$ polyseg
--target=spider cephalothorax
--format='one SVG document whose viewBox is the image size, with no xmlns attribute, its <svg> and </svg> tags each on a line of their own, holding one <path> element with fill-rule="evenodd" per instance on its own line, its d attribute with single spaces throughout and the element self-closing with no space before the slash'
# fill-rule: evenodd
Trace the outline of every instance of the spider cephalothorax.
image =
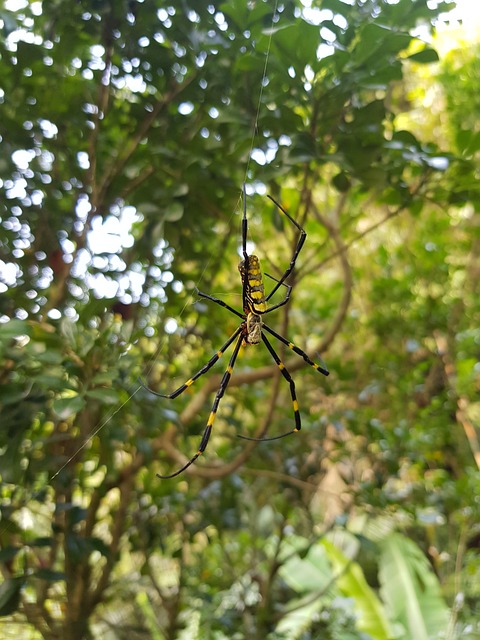
<svg viewBox="0 0 480 640">
<path fill-rule="evenodd" d="M 250 440 L 265 441 L 275 440 L 299 431 L 301 427 L 301 420 L 294 381 L 284 364 L 266 337 L 265 332 L 271 335 L 305 360 L 305 362 L 325 376 L 329 375 L 328 370 L 312 361 L 306 353 L 264 323 L 263 316 L 288 303 L 292 287 L 285 282 L 294 269 L 296 260 L 305 242 L 306 232 L 272 196 L 267 196 L 300 232 L 296 247 L 288 267 L 279 279 L 266 275 L 277 283 L 266 296 L 259 258 L 255 255 L 248 255 L 247 250 L 248 226 L 246 212 L 246 194 L 244 185 L 244 204 L 242 222 L 242 249 L 243 259 L 238 266 L 242 282 L 242 292 L 243 312 L 238 311 L 223 301 L 208 294 L 197 291 L 198 295 L 225 308 L 241 319 L 241 323 L 226 342 L 199 371 L 182 385 L 170 394 L 162 394 L 150 389 L 152 393 L 164 398 L 174 399 L 180 395 L 215 364 L 231 344 L 236 343 L 228 365 L 221 380 L 198 450 L 180 469 L 169 475 L 156 474 L 161 478 L 172 478 L 182 473 L 204 452 L 208 444 L 219 404 L 228 386 L 241 345 L 256 345 L 263 342 L 289 385 L 293 407 L 295 427 L 286 433 L 270 438 L 251 438 L 240 434 L 239 437 Z M 283 300 L 271 306 L 267 303 L 281 286 L 286 287 L 286 294 Z"/>
<path fill-rule="evenodd" d="M 247 344 L 255 345 L 260 343 L 262 338 L 262 326 L 263 324 L 261 316 L 250 312 L 247 314 L 246 325 L 246 333 L 244 336 L 244 342 Z"/>
</svg>

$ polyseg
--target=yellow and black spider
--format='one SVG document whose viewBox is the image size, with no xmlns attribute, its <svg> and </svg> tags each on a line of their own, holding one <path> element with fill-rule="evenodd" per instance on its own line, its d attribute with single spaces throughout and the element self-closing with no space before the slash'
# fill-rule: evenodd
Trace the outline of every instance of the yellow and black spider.
<svg viewBox="0 0 480 640">
<path fill-rule="evenodd" d="M 140 380 L 141 384 L 149 391 L 156 395 L 164 398 L 173 399 L 179 396 L 216 363 L 230 345 L 236 340 L 233 352 L 220 384 L 197 453 L 182 467 L 171 475 L 156 475 L 164 479 L 172 478 L 182 473 L 204 452 L 208 444 L 218 407 L 229 383 L 241 345 L 256 345 L 262 341 L 278 366 L 283 376 L 289 383 L 294 412 L 295 428 L 284 434 L 269 438 L 255 438 L 239 435 L 240 438 L 257 441 L 270 441 L 282 438 L 301 430 L 301 420 L 294 382 L 290 374 L 267 338 L 265 332 L 273 336 L 303 358 L 305 362 L 324 375 L 329 376 L 328 370 L 312 361 L 305 352 L 276 332 L 263 322 L 263 316 L 284 305 L 289 301 L 292 287 L 285 282 L 294 269 L 296 261 L 306 239 L 306 232 L 273 197 L 267 196 L 298 230 L 300 234 L 290 264 L 279 280 L 264 273 L 277 283 L 266 297 L 259 258 L 255 255 L 247 255 L 247 239 L 248 227 L 246 211 L 246 192 L 244 184 L 243 190 L 242 247 L 243 259 L 238 266 L 242 281 L 243 314 L 224 302 L 210 295 L 197 291 L 198 295 L 227 309 L 241 319 L 240 325 L 225 343 L 195 375 L 170 394 L 161 394 L 149 388 Z M 267 303 L 282 285 L 287 289 L 285 297 L 282 301 L 268 308 Z"/>
</svg>

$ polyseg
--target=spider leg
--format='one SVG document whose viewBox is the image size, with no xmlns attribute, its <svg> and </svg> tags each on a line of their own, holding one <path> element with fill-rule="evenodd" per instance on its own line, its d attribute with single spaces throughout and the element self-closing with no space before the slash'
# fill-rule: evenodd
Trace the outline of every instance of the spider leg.
<svg viewBox="0 0 480 640">
<path fill-rule="evenodd" d="M 281 285 L 287 288 L 287 292 L 285 296 L 284 300 L 279 303 L 269 307 L 267 309 L 264 313 L 268 313 L 288 303 L 291 294 L 292 286 L 282 281 Z M 264 275 L 268 277 L 278 283 L 280 283 L 278 279 L 265 272 L 264 271 Z M 269 296 L 268 295 L 267 300 Z"/>
<path fill-rule="evenodd" d="M 262 340 L 278 366 L 284 378 L 286 379 L 290 386 L 290 392 L 293 406 L 295 422 L 295 428 L 292 430 L 278 436 L 267 438 L 256 438 L 240 435 L 237 437 L 244 439 L 254 441 L 268 441 L 277 440 L 297 432 L 301 430 L 301 420 L 298 402 L 296 395 L 295 384 L 293 379 L 278 355 L 264 334 L 262 334 Z"/>
<path fill-rule="evenodd" d="M 293 270 L 297 259 L 306 239 L 306 232 L 288 213 L 272 196 L 268 195 L 268 197 L 277 207 L 294 225 L 299 230 L 300 234 L 295 251 L 289 266 L 275 286 L 265 299 L 268 301 L 289 276 Z"/>
<path fill-rule="evenodd" d="M 242 252 L 245 260 L 248 258 L 247 249 L 247 239 L 248 229 L 247 214 L 246 183 L 243 183 L 243 205 L 242 228 Z"/>
<path fill-rule="evenodd" d="M 249 257 L 247 253 L 247 241 L 248 229 L 246 195 L 246 184 L 243 182 L 243 206 L 242 229 L 242 251 L 244 259 L 244 274 L 242 278 L 242 297 L 243 309 L 246 311 L 249 307 L 247 295 L 247 291 L 249 267 Z"/>
<path fill-rule="evenodd" d="M 202 292 L 196 289 L 196 294 L 201 297 L 211 301 L 227 309 L 232 313 L 244 320 L 245 316 L 223 301 L 208 294 Z"/>
<path fill-rule="evenodd" d="M 179 475 L 195 462 L 198 457 L 204 452 L 208 444 L 216 414 L 221 400 L 228 386 L 233 370 L 243 339 L 243 335 L 240 335 L 222 379 L 214 401 L 200 445 L 195 455 L 181 468 L 172 474 L 166 475 L 157 474 L 158 478 L 167 479 L 172 478 Z M 238 335 L 239 331 L 238 329 L 233 336 Z M 233 338 L 229 339 L 231 343 Z"/>
<path fill-rule="evenodd" d="M 324 375 L 327 376 L 329 375 L 329 371 L 325 366 L 321 366 L 312 361 L 306 353 L 301 349 L 289 341 L 265 324 L 262 325 L 262 330 L 265 330 L 276 338 L 297 354 L 301 356 L 305 361 L 305 362 Z"/>
<path fill-rule="evenodd" d="M 138 379 L 139 383 L 147 390 L 157 396 L 170 399 L 174 399 L 180 395 L 189 387 L 201 376 L 209 370 L 219 359 L 243 329 L 243 325 L 240 325 L 230 338 L 226 342 L 212 357 L 196 374 L 170 394 L 163 394 L 155 391 L 146 385 L 141 378 Z"/>
</svg>

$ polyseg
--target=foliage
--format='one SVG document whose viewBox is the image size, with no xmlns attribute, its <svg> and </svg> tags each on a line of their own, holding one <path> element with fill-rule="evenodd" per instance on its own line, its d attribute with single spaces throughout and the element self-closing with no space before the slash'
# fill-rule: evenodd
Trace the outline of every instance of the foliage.
<svg viewBox="0 0 480 640">
<path fill-rule="evenodd" d="M 432 80 L 436 50 L 413 34 L 434 32 L 434 21 L 449 4 L 423 0 L 285 1 L 274 14 L 272 2 L 98 0 L 33 2 L 1 8 L 0 235 L 0 518 L 0 609 L 7 637 L 62 639 L 208 638 L 378 640 L 386 638 L 479 638 L 480 447 L 478 443 L 479 303 L 477 183 L 477 55 L 453 51 Z M 327 382 L 278 348 L 296 382 L 304 428 L 298 436 L 261 446 L 236 439 L 236 434 L 283 433 L 292 419 L 288 388 L 265 349 L 244 349 L 219 410 L 213 438 L 202 460 L 174 481 L 160 481 L 155 474 L 176 468 L 195 451 L 221 376 L 218 367 L 173 401 L 158 399 L 138 384 L 139 374 L 155 389 L 175 388 L 199 369 L 237 327 L 235 317 L 195 296 L 196 286 L 241 307 L 237 262 L 242 183 L 247 182 L 250 235 L 267 271 L 276 277 L 286 269 L 297 238 L 264 194 L 270 192 L 307 231 L 308 238 L 292 277 L 292 301 L 278 311 L 271 324 L 317 359 L 324 356 L 332 373 Z M 422 81 L 445 93 L 445 119 L 432 125 L 433 115 L 415 105 L 408 88 Z"/>
</svg>

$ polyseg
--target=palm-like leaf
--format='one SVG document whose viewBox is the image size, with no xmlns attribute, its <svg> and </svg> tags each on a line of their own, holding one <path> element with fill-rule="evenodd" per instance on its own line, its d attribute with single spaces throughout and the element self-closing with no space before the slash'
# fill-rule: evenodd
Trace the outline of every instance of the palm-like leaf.
<svg viewBox="0 0 480 640">
<path fill-rule="evenodd" d="M 448 622 L 449 612 L 447 605 L 442 597 L 439 583 L 426 558 L 418 547 L 411 540 L 395 532 L 379 544 L 381 551 L 379 576 L 382 585 L 381 594 L 388 608 L 391 620 L 401 624 L 405 630 L 401 639 L 430 640 L 436 640 L 441 632 L 445 631 Z"/>
</svg>

